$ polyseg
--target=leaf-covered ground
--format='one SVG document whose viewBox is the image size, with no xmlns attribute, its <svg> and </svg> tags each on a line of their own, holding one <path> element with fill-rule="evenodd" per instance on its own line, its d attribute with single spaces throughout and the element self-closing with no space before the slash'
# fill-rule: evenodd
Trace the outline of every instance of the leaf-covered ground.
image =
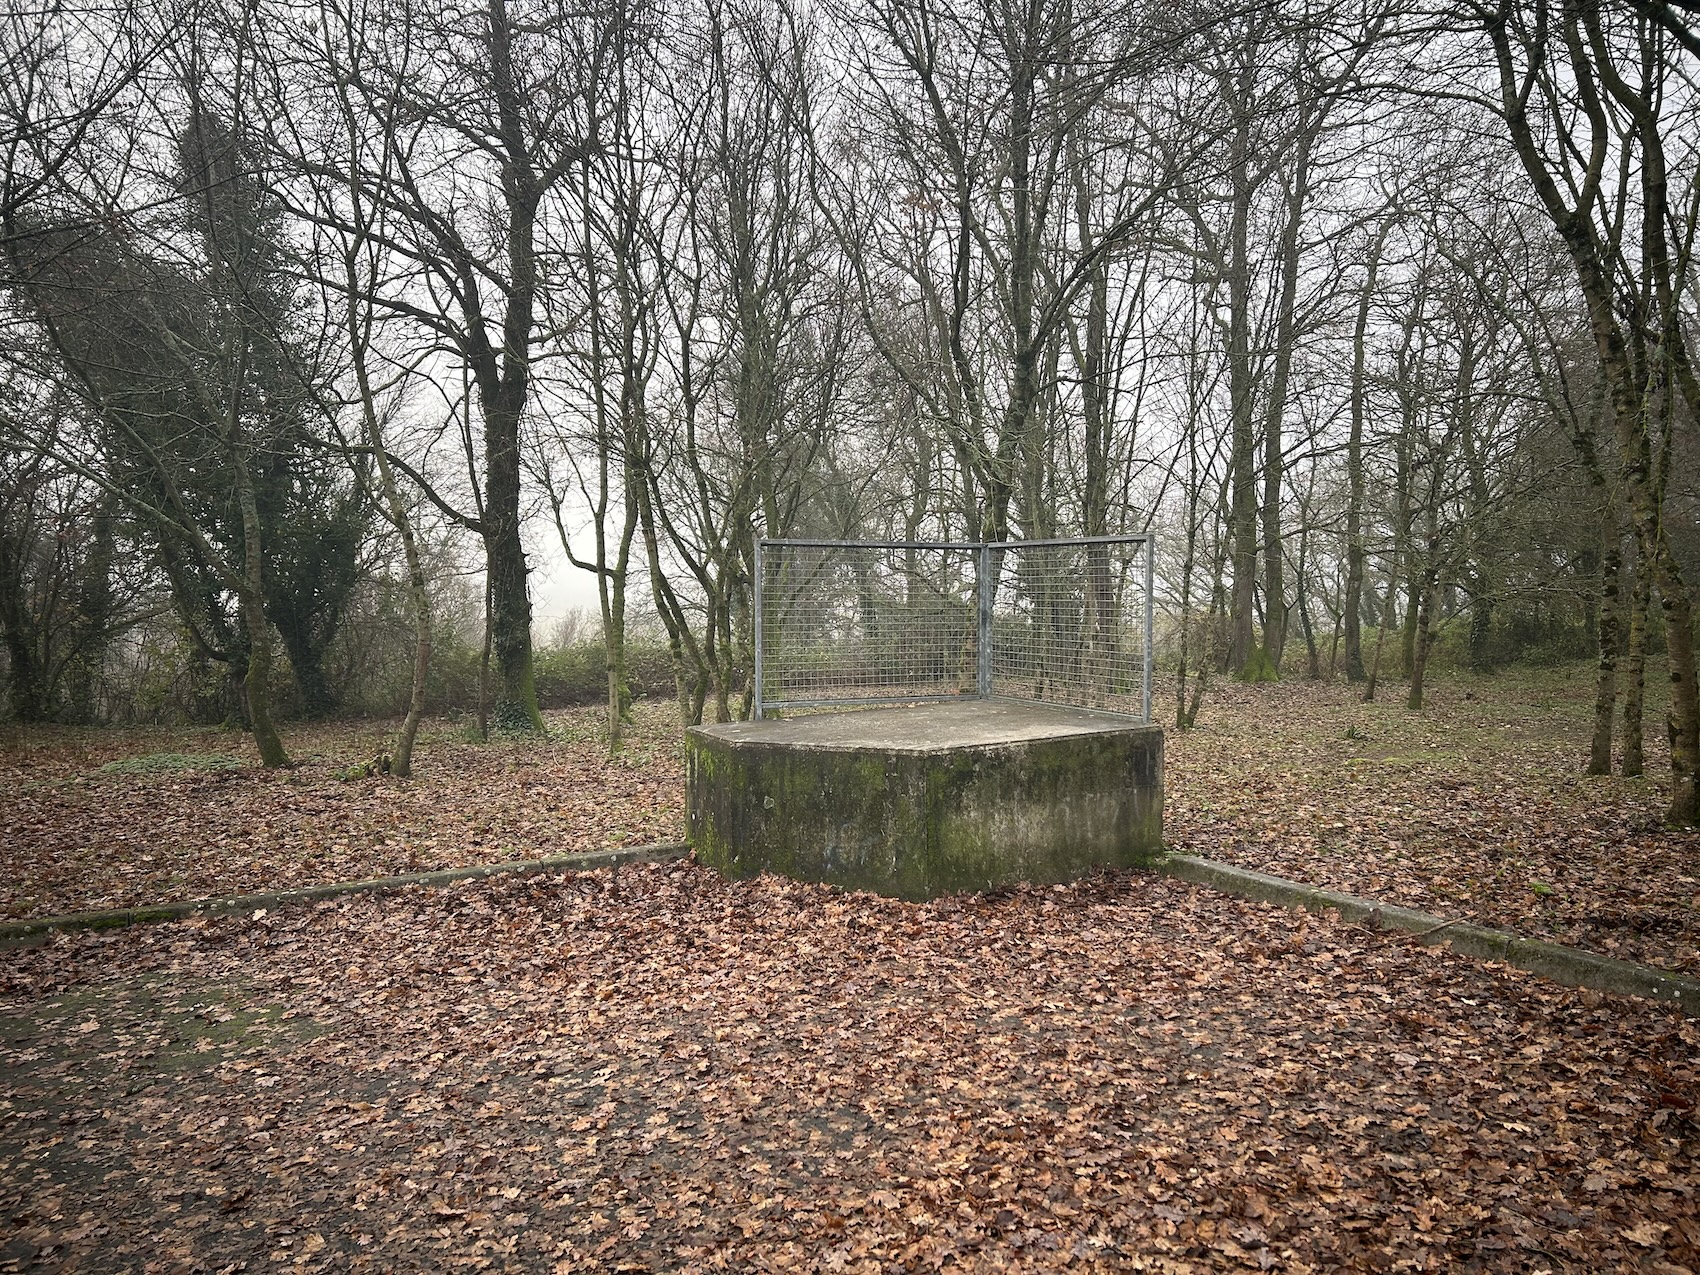
<svg viewBox="0 0 1700 1275">
<path fill-rule="evenodd" d="M 40 728 L 0 733 L 0 916 L 43 915 L 248 892 L 679 839 L 682 831 L 684 787 L 673 706 L 640 702 L 631 749 L 610 761 L 593 709 L 550 714 L 551 739 L 474 743 L 466 727 L 439 723 L 421 739 L 412 780 L 344 776 L 388 746 L 384 724 L 342 723 L 285 728 L 297 767 L 280 773 L 261 770 L 246 736 L 221 730 Z"/>
<path fill-rule="evenodd" d="M 280 913 L 68 937 L 0 964 L 0 1267 L 24 1270 L 611 1271 L 712 1270 L 1685 1272 L 1699 1270 L 1697 1025 L 1653 1004 L 1580 993 L 1375 933 L 1134 874 L 1107 874 L 1073 886 L 915 905 L 767 879 L 736 885 L 683 863 L 361 897 Z"/>
<path fill-rule="evenodd" d="M 1173 848 L 1690 973 L 1700 973 L 1700 835 L 1662 826 L 1669 774 L 1659 702 L 1648 705 L 1648 779 L 1590 778 L 1581 774 L 1591 703 L 1590 671 L 1581 667 L 1437 680 L 1422 714 L 1407 711 L 1399 686 L 1371 705 L 1344 684 L 1214 688 L 1196 731 L 1168 733 L 1166 836 Z M 38 730 L 0 734 L 0 915 L 38 915 L 259 890 L 674 839 L 682 834 L 683 785 L 679 731 L 670 705 L 640 702 L 631 750 L 615 761 L 605 757 L 594 709 L 551 716 L 551 740 L 470 743 L 465 728 L 439 724 L 420 746 L 416 780 L 339 777 L 384 746 L 383 726 L 361 723 L 291 728 L 288 740 L 302 764 L 288 773 L 268 774 L 253 764 L 247 739 L 231 732 Z"/>
<path fill-rule="evenodd" d="M 1421 714 L 1405 709 L 1403 687 L 1387 687 L 1387 700 L 1365 705 L 1353 687 L 1296 682 L 1267 689 L 1226 686 L 1214 691 L 1197 731 L 1168 734 L 1165 838 L 1173 848 L 1448 916 L 1465 918 L 1643 963 L 1700 975 L 1700 834 L 1664 826 L 1670 769 L 1660 702 L 1648 704 L 1646 779 L 1582 775 L 1591 720 L 1591 674 L 1578 668 L 1446 680 L 1432 689 Z"/>
</svg>

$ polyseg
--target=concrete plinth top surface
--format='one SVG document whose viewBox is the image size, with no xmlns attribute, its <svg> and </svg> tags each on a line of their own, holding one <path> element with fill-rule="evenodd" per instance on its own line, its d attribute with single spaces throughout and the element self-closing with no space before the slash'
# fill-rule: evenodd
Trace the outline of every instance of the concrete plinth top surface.
<svg viewBox="0 0 1700 1275">
<path fill-rule="evenodd" d="M 1002 745 L 1074 736 L 1154 729 L 1136 719 L 1064 706 L 968 699 L 952 702 L 818 714 L 793 718 L 707 725 L 692 730 L 730 743 L 778 746 L 808 750 L 913 752 L 920 753 Z"/>
</svg>

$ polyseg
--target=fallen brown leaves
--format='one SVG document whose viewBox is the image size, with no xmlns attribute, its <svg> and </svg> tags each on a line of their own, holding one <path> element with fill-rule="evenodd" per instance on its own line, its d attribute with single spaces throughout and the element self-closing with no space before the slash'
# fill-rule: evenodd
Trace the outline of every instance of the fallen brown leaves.
<svg viewBox="0 0 1700 1275">
<path fill-rule="evenodd" d="M 248 740 L 228 732 L 175 730 L 90 731 L 61 728 L 14 733 L 0 748 L 0 916 L 44 915 L 267 890 L 679 839 L 683 820 L 683 778 L 673 706 L 642 703 L 629 751 L 610 761 L 598 734 L 594 709 L 548 715 L 555 738 L 469 743 L 464 728 L 442 724 L 422 742 L 411 782 L 382 777 L 341 778 L 387 744 L 382 725 L 356 723 L 294 728 L 289 739 L 301 764 L 288 772 L 266 772 L 254 764 L 205 765 L 224 753 L 250 754 Z M 202 761 L 196 766 L 126 769 L 136 757 Z"/>
<path fill-rule="evenodd" d="M 1585 668 L 1438 681 L 1422 714 L 1411 714 L 1398 699 L 1363 705 L 1346 685 L 1223 686 L 1214 691 L 1198 730 L 1168 733 L 1166 837 L 1179 850 L 1672 969 L 1700 974 L 1700 835 L 1661 826 L 1669 761 L 1649 728 L 1649 779 L 1591 778 L 1581 775 L 1591 691 Z M 605 758 L 594 709 L 551 715 L 556 739 L 469 744 L 463 729 L 441 725 L 423 742 L 415 781 L 338 776 L 383 746 L 383 729 L 366 723 L 296 729 L 291 740 L 304 764 L 282 775 L 249 764 L 225 769 L 110 771 L 110 763 L 161 753 L 246 752 L 246 740 L 227 732 L 47 730 L 0 739 L 0 915 L 25 916 L 244 892 L 678 839 L 682 832 L 683 785 L 679 733 L 671 705 L 640 703 L 631 749 L 618 761 Z"/>
<path fill-rule="evenodd" d="M 1649 703 L 1647 779 L 1583 776 L 1591 692 L 1585 669 L 1448 681 L 1432 692 L 1422 713 L 1407 711 L 1396 687 L 1393 701 L 1362 704 L 1354 687 L 1300 683 L 1253 689 L 1229 685 L 1214 694 L 1196 732 L 1169 732 L 1165 839 L 1173 848 L 1312 883 L 1695 975 L 1700 969 L 1700 833 L 1662 826 L 1669 785 L 1668 753 L 1654 739 L 1659 716 Z"/>
<path fill-rule="evenodd" d="M 686 864 L 357 898 L 252 918 L 146 927 L 8 956 L 0 984 L 0 1266 L 71 1269 L 529 1270 L 1648 1271 L 1700 1271 L 1700 1211 L 1696 1208 L 1697 1027 L 1660 1006 L 1578 993 L 1374 933 L 1135 874 L 1106 875 L 1074 886 L 917 906 L 768 879 L 734 885 Z"/>
</svg>

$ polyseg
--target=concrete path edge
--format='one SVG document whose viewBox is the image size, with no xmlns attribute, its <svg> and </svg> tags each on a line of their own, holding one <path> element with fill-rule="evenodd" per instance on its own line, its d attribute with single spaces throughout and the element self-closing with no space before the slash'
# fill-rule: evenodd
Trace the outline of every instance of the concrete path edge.
<svg viewBox="0 0 1700 1275">
<path fill-rule="evenodd" d="M 486 864 L 346 882 L 326 883 L 275 891 L 0 922 L 0 949 L 37 946 L 49 941 L 54 933 L 108 929 L 140 924 L 237 913 L 312 902 L 359 893 L 393 891 L 415 886 L 433 887 L 503 875 L 525 875 L 613 868 L 629 864 L 681 860 L 689 854 L 689 846 L 682 843 L 662 843 L 653 845 L 553 856 L 539 859 Z"/>
<path fill-rule="evenodd" d="M 1502 962 L 1566 985 L 1675 1003 L 1690 1017 L 1700 1017 L 1700 980 L 1553 943 L 1542 941 L 1322 888 L 1199 857 L 1171 853 L 1151 866 L 1162 874 L 1245 898 L 1316 912 L 1335 910 L 1344 920 L 1411 934 L 1425 945 L 1447 945 L 1459 953 L 1479 959 Z"/>
</svg>

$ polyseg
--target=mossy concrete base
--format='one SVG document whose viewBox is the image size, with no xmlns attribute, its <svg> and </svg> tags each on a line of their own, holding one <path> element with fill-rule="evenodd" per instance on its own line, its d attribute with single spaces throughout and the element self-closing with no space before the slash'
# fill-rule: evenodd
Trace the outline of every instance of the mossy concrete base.
<svg viewBox="0 0 1700 1275">
<path fill-rule="evenodd" d="M 1162 854 L 1162 728 L 1083 710 L 989 701 L 966 702 L 698 727 L 687 733 L 688 836 L 699 860 L 736 879 L 769 872 L 912 900 L 1021 882 L 1048 883 L 1072 880 L 1096 866 L 1139 866 Z"/>
</svg>

